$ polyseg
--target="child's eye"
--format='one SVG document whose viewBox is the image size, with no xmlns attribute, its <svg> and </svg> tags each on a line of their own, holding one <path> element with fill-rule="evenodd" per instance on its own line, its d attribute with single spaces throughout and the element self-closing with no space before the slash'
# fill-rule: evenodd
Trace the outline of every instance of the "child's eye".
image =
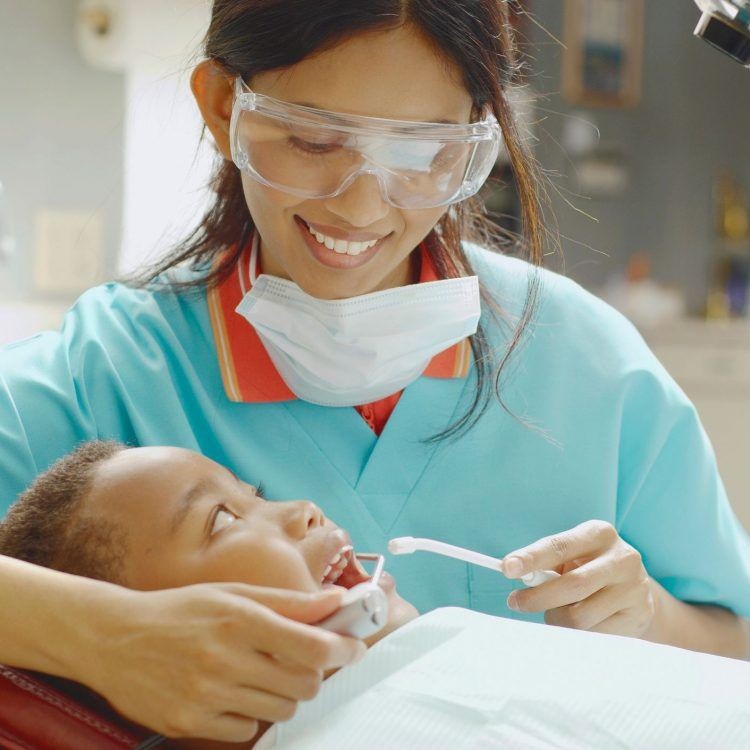
<svg viewBox="0 0 750 750">
<path fill-rule="evenodd" d="M 237 516 L 230 512 L 224 508 L 220 508 L 215 515 L 211 531 L 212 535 L 220 531 L 230 525 L 237 520 Z"/>
</svg>

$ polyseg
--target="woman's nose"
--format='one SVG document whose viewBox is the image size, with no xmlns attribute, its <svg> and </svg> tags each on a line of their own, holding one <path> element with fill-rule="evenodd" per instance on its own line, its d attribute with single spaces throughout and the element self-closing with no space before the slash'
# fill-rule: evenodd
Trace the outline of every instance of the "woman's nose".
<svg viewBox="0 0 750 750">
<path fill-rule="evenodd" d="M 340 217 L 353 227 L 367 227 L 386 217 L 391 209 L 388 203 L 384 200 L 377 177 L 370 174 L 362 174 L 355 178 L 354 182 L 338 197 L 326 199 L 325 204 L 327 209 Z"/>
<path fill-rule="evenodd" d="M 283 505 L 287 506 L 283 509 L 283 524 L 284 530 L 291 538 L 300 539 L 304 538 L 309 531 L 315 528 L 322 526 L 325 522 L 325 517 L 321 510 L 313 503 L 308 501 L 292 501 Z"/>
</svg>

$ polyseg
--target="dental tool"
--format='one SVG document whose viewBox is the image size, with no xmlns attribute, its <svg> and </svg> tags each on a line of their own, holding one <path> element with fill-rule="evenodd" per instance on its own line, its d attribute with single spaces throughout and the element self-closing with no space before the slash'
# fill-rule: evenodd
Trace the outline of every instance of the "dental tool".
<svg viewBox="0 0 750 750">
<path fill-rule="evenodd" d="M 406 536 L 392 539 L 388 543 L 388 549 L 391 554 L 410 554 L 416 551 L 426 551 L 453 558 L 491 569 L 504 574 L 502 560 L 474 551 L 435 540 Z M 528 587 L 534 587 L 560 576 L 557 572 L 550 570 L 532 571 L 519 579 Z"/>
<path fill-rule="evenodd" d="M 750 70 L 750 0 L 694 0 L 702 14 L 694 34 Z"/>
<path fill-rule="evenodd" d="M 319 627 L 338 634 L 362 639 L 374 634 L 384 627 L 388 619 L 388 602 L 386 594 L 378 584 L 384 567 L 384 555 L 361 553 L 354 556 L 359 560 L 376 561 L 375 569 L 370 579 L 347 590 L 342 599 L 342 605 L 336 612 L 316 624 Z"/>
</svg>

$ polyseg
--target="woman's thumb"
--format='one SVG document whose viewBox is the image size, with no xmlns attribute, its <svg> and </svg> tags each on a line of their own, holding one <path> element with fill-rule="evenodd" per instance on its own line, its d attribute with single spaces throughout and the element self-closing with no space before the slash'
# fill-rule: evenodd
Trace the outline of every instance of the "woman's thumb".
<svg viewBox="0 0 750 750">
<path fill-rule="evenodd" d="M 343 595 L 347 589 L 337 586 L 331 586 L 314 593 L 239 584 L 232 584 L 230 590 L 234 593 L 251 599 L 273 610 L 283 616 L 304 623 L 314 623 L 319 621 L 340 608 Z"/>
</svg>

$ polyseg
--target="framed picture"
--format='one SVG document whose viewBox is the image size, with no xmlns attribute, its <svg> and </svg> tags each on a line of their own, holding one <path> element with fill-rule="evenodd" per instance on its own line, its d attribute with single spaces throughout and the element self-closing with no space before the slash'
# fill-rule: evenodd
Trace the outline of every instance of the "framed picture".
<svg viewBox="0 0 750 750">
<path fill-rule="evenodd" d="M 640 100 L 644 17 L 644 0 L 565 0 L 565 19 L 562 85 L 563 95 L 572 103 L 585 106 L 618 107 L 634 106 Z"/>
</svg>

